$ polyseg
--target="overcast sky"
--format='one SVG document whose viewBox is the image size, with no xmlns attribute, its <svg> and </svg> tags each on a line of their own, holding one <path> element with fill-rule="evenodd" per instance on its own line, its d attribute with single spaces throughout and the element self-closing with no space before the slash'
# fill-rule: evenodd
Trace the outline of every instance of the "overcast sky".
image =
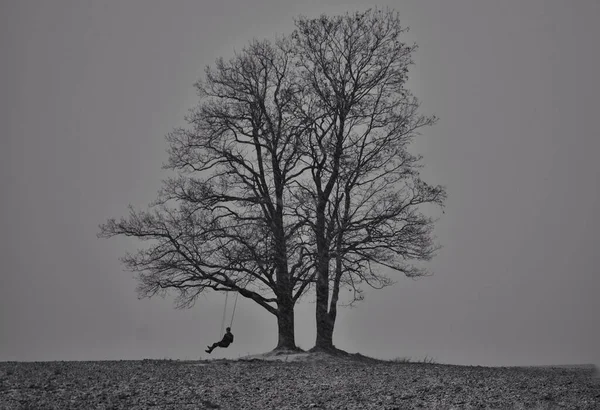
<svg viewBox="0 0 600 410">
<path fill-rule="evenodd" d="M 244 46 L 252 38 L 269 38 L 292 31 L 294 16 L 350 13 L 371 6 L 393 6 L 411 31 L 406 39 L 419 43 L 409 85 L 423 103 L 423 114 L 437 114 L 441 120 L 418 139 L 412 149 L 424 155 L 424 177 L 430 184 L 445 184 L 450 197 L 435 232 L 443 248 L 428 266 L 435 274 L 417 281 L 395 276 L 397 284 L 382 291 L 368 292 L 364 303 L 340 313 L 333 341 L 341 349 L 384 358 L 430 356 L 443 363 L 478 365 L 522 365 L 600 363 L 600 269 L 597 264 L 600 201 L 599 74 L 600 3 L 596 0 L 561 1 L 521 0 L 424 0 L 390 1 L 210 0 L 44 1 L 12 0 L 0 5 L 0 121 L 1 133 L 0 360 L 85 360 L 163 358 L 195 359 L 206 355 L 203 348 L 219 337 L 224 295 L 207 293 L 191 310 L 175 310 L 171 299 L 137 300 L 133 275 L 124 271 L 118 257 L 137 248 L 135 240 L 95 238 L 100 222 L 127 214 L 128 204 L 143 208 L 154 199 L 165 173 L 160 166 L 167 160 L 165 134 L 181 124 L 186 113 L 197 101 L 193 84 L 203 73 L 204 67 Z M 240 298 L 233 328 L 237 340 L 229 349 L 214 351 L 213 357 L 231 357 L 268 351 L 276 345 L 276 319 L 249 300 Z M 305 349 L 315 344 L 314 306 L 309 299 L 297 308 L 296 342 Z"/>
</svg>

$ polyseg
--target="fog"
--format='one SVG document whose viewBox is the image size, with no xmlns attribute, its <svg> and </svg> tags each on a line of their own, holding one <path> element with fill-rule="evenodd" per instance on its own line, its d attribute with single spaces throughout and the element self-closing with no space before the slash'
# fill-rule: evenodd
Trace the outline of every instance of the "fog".
<svg viewBox="0 0 600 410">
<path fill-rule="evenodd" d="M 134 239 L 97 239 L 98 225 L 110 217 L 126 216 L 129 203 L 141 209 L 154 199 L 166 173 L 160 168 L 167 159 L 165 134 L 184 123 L 184 114 L 198 101 L 192 84 L 201 77 L 205 66 L 242 48 L 251 38 L 270 38 L 293 31 L 293 17 L 342 14 L 375 6 L 395 8 L 410 31 L 406 38 L 419 44 L 409 86 L 422 102 L 422 113 L 440 116 L 438 124 L 425 130 L 411 148 L 424 156 L 423 178 L 429 183 L 446 185 L 449 199 L 434 232 L 443 248 L 427 266 L 435 275 L 415 281 L 395 275 L 396 285 L 379 291 L 367 291 L 365 301 L 339 313 L 333 342 L 341 349 L 382 358 L 429 356 L 442 363 L 495 366 L 600 363 L 599 272 L 597 262 L 600 200 L 600 146 L 596 117 L 600 111 L 599 59 L 598 50 L 600 3 L 596 1 L 488 0 L 415 0 L 396 2 L 246 0 L 164 1 L 4 1 L 0 7 L 0 79 L 1 175 L 0 360 L 95 360 L 206 357 L 204 347 L 218 339 L 225 296 L 207 292 L 191 310 L 174 310 L 172 297 L 137 300 L 135 278 L 117 259 L 139 245 Z M 248 299 L 239 298 L 233 328 L 236 340 L 228 350 L 216 350 L 211 357 L 236 357 L 271 350 L 277 342 L 275 318 Z M 297 344 L 309 349 L 315 341 L 314 305 L 310 296 L 296 310 Z"/>
</svg>

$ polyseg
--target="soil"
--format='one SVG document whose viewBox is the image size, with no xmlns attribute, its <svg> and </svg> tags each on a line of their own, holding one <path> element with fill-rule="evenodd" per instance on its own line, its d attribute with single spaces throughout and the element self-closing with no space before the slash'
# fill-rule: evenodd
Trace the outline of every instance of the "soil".
<svg viewBox="0 0 600 410">
<path fill-rule="evenodd" d="M 600 379 L 595 367 L 486 367 L 380 361 L 359 355 L 278 351 L 234 360 L 187 361 L 161 360 L 86 362 L 0 362 L 0 409 L 340 409 L 380 409 L 384 410 L 425 409 L 600 409 Z"/>
</svg>

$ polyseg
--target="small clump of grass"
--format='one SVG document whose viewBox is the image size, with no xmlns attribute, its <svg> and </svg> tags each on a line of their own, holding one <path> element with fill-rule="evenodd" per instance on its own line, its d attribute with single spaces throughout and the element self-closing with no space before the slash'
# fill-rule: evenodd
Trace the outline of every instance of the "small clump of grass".
<svg viewBox="0 0 600 410">
<path fill-rule="evenodd" d="M 414 363 L 433 364 L 437 364 L 437 362 L 433 357 L 425 356 L 423 359 L 419 360 L 413 360 L 412 358 L 408 357 L 398 357 L 394 359 L 391 360 L 392 362 L 397 363 L 405 364 L 410 363 Z"/>
</svg>

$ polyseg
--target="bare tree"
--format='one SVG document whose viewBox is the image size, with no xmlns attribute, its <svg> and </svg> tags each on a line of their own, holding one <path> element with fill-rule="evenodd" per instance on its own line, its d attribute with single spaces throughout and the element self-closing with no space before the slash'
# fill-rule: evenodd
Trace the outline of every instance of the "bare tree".
<svg viewBox="0 0 600 410">
<path fill-rule="evenodd" d="M 418 101 L 405 87 L 412 54 L 417 47 L 399 41 L 405 30 L 394 12 L 371 11 L 316 19 L 298 18 L 294 33 L 273 43 L 255 41 L 228 62 L 218 60 L 215 68 L 206 69 L 206 80 L 196 84 L 202 102 L 188 115 L 189 129 L 177 129 L 169 135 L 170 157 L 167 167 L 180 175 L 166 181 L 151 211 L 131 211 L 128 218 L 112 219 L 102 226 L 100 236 L 126 235 L 152 242 L 150 246 L 122 259 L 128 268 L 139 273 L 139 292 L 143 297 L 170 290 L 178 291 L 178 307 L 190 306 L 205 289 L 237 291 L 277 317 L 279 332 L 278 348 L 294 348 L 294 304 L 313 286 L 316 293 L 317 349 L 333 349 L 333 333 L 341 287 L 353 289 L 354 301 L 362 298 L 362 284 L 380 288 L 392 283 L 382 269 L 399 271 L 412 278 L 428 273 L 413 262 L 432 258 L 436 249 L 432 239 L 433 220 L 420 212 L 423 204 L 443 205 L 446 194 L 441 186 L 429 186 L 419 178 L 420 157 L 410 154 L 407 147 L 421 128 L 435 123 L 435 117 L 420 116 Z"/>
<path fill-rule="evenodd" d="M 131 210 L 128 218 L 112 219 L 100 226 L 100 237 L 123 235 L 149 242 L 149 246 L 122 259 L 127 268 L 138 273 L 140 296 L 148 297 L 171 290 L 177 291 L 177 307 L 189 307 L 204 290 L 211 289 L 218 291 L 235 291 L 258 304 L 276 317 L 278 322 L 278 348 L 295 349 L 294 318 L 294 304 L 308 288 L 311 259 L 304 256 L 305 248 L 299 239 L 303 224 L 286 206 L 293 181 L 303 173 L 306 167 L 301 161 L 300 141 L 310 125 L 296 115 L 294 102 L 300 92 L 290 42 L 284 38 L 275 43 L 255 41 L 229 61 L 218 60 L 215 67 L 206 69 L 206 79 L 195 84 L 202 100 L 186 119 L 190 127 L 175 130 L 167 136 L 170 147 L 167 168 L 178 172 L 178 177 L 166 180 L 157 200 L 148 211 Z"/>
<path fill-rule="evenodd" d="M 427 273 L 409 262 L 431 259 L 436 249 L 431 236 L 434 221 L 419 211 L 419 206 L 425 204 L 443 205 L 446 193 L 442 187 L 428 185 L 419 178 L 418 169 L 421 158 L 410 154 L 406 148 L 420 128 L 433 124 L 437 119 L 420 115 L 418 101 L 405 87 L 412 54 L 417 46 L 404 44 L 399 38 L 405 32 L 395 12 L 370 11 L 331 18 L 324 16 L 317 19 L 299 18 L 296 23 L 297 28 L 293 36 L 304 93 L 302 102 L 297 104 L 298 116 L 312 125 L 310 134 L 304 134 L 304 159 L 310 168 L 310 177 L 294 180 L 301 206 L 295 211 L 312 228 L 314 247 L 317 334 L 315 349 L 333 349 L 333 332 L 341 286 L 349 286 L 357 299 L 361 297 L 359 284 L 364 283 L 376 287 L 388 286 L 392 282 L 380 269 L 388 268 L 416 278 Z"/>
</svg>

